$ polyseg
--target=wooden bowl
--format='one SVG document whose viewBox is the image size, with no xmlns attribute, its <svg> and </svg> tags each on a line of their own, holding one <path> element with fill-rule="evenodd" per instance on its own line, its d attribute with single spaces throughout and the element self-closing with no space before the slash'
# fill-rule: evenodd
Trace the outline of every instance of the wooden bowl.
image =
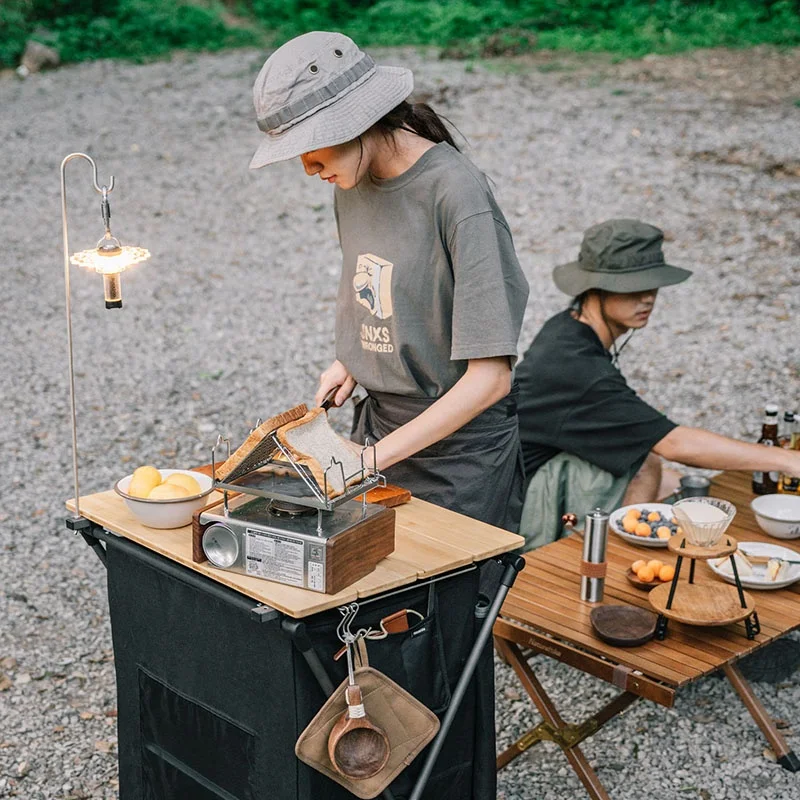
<svg viewBox="0 0 800 800">
<path fill-rule="evenodd" d="M 590 621 L 597 636 L 607 643 L 621 647 L 628 647 L 642 645 L 654 637 L 657 618 L 656 614 L 651 611 L 633 606 L 621 605 L 608 605 L 594 608 L 590 613 Z"/>
<path fill-rule="evenodd" d="M 663 581 L 656 577 L 653 581 L 647 582 L 641 581 L 633 570 L 629 567 L 626 573 L 626 577 L 631 584 L 637 588 L 647 591 L 649 591 L 659 585 L 666 583 L 671 583 L 671 581 Z"/>
<path fill-rule="evenodd" d="M 350 685 L 345 691 L 348 707 L 336 722 L 328 737 L 328 754 L 334 769 L 342 775 L 353 780 L 363 780 L 374 776 L 384 768 L 389 758 L 391 748 L 386 733 L 379 727 L 373 724 L 364 713 L 362 695 L 359 685 Z M 351 710 L 359 708 L 363 716 L 357 717 L 351 716 Z"/>
</svg>

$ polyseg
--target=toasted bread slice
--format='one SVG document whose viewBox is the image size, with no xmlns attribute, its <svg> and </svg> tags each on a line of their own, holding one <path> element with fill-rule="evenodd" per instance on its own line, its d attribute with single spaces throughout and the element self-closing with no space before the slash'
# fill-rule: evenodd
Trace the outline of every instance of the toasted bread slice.
<svg viewBox="0 0 800 800">
<path fill-rule="evenodd" d="M 737 570 L 740 576 L 744 576 L 748 577 L 753 575 L 753 568 L 751 563 L 747 557 L 741 551 L 737 551 L 734 555 L 736 562 Z M 729 556 L 724 556 L 713 561 L 714 565 L 718 567 L 720 570 L 728 575 L 734 575 Z"/>
<path fill-rule="evenodd" d="M 378 486 L 368 491 L 366 497 L 367 503 L 382 505 L 391 508 L 409 502 L 413 496 L 409 490 L 388 483 L 386 486 Z M 360 501 L 364 495 L 359 495 L 355 500 Z"/>
<path fill-rule="evenodd" d="M 283 425 L 301 419 L 308 411 L 306 404 L 300 404 L 294 408 L 270 418 L 261 424 L 250 433 L 242 445 L 222 464 L 215 469 L 215 477 L 218 481 L 227 482 L 234 480 L 266 464 L 278 449 L 269 436 Z"/>
<path fill-rule="evenodd" d="M 787 577 L 791 566 L 787 561 L 776 558 L 771 558 L 767 564 L 767 575 L 772 582 L 782 580 Z"/>
<path fill-rule="evenodd" d="M 362 464 L 360 456 L 353 449 L 349 442 L 333 431 L 329 424 L 326 411 L 321 408 L 315 408 L 300 419 L 284 425 L 277 431 L 277 436 L 282 445 L 289 451 L 294 459 L 309 470 L 321 489 L 326 486 L 326 469 L 327 471 L 327 492 L 329 499 L 341 495 L 349 485 L 359 482 L 362 478 Z"/>
</svg>

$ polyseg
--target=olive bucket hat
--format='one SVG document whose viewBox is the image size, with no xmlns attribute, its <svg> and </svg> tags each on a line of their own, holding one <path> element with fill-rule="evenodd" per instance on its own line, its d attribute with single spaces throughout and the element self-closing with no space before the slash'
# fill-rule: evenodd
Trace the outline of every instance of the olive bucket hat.
<svg viewBox="0 0 800 800">
<path fill-rule="evenodd" d="M 258 126 L 265 135 L 250 164 L 251 170 L 292 158 L 307 152 L 344 143 L 358 137 L 411 94 L 413 87 L 413 75 L 409 70 L 397 67 L 379 66 L 349 38 L 340 33 L 315 31 L 298 36 L 281 46 L 267 59 L 257 77 L 253 89 L 254 102 Z"/>
<path fill-rule="evenodd" d="M 692 274 L 689 270 L 666 264 L 662 250 L 663 232 L 657 227 L 633 219 L 613 219 L 591 227 L 585 232 L 581 245 L 578 261 L 557 266 L 553 271 L 553 278 L 558 288 L 563 292 L 574 297 L 590 289 L 599 289 L 616 293 L 642 292 L 682 282 Z"/>
</svg>

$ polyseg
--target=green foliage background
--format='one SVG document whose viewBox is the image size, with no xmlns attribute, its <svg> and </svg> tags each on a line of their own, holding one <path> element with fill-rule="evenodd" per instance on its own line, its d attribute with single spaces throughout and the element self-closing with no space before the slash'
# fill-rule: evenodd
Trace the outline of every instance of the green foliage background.
<svg viewBox="0 0 800 800">
<path fill-rule="evenodd" d="M 366 45 L 428 44 L 447 47 L 448 54 L 465 57 L 521 52 L 534 48 L 607 51 L 623 56 L 639 56 L 650 52 L 669 53 L 698 47 L 743 46 L 765 43 L 787 46 L 800 45 L 800 0 L 477 0 L 225 0 L 224 4 L 218 0 L 0 0 L 0 64 L 15 65 L 29 36 L 57 47 L 64 62 L 106 57 L 141 59 L 161 55 L 177 48 L 210 50 L 252 44 L 271 45 L 308 30 L 339 29 Z"/>
<path fill-rule="evenodd" d="M 63 62 L 105 58 L 124 58 L 138 60 L 161 55 L 178 48 L 205 50 L 215 50 L 230 46 L 256 44 L 261 38 L 254 30 L 228 27 L 223 20 L 220 5 L 187 0 L 0 0 L 0 65 L 15 66 L 29 37 L 58 48 Z"/>
</svg>

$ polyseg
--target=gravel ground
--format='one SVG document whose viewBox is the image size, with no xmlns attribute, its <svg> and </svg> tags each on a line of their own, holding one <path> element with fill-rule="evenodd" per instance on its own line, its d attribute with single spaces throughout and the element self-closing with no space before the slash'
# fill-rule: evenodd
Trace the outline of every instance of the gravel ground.
<svg viewBox="0 0 800 800">
<path fill-rule="evenodd" d="M 74 270 L 73 292 L 83 494 L 103 490 L 139 463 L 184 467 L 206 460 L 217 431 L 240 438 L 255 420 L 313 396 L 317 376 L 331 358 L 338 259 L 330 187 L 304 178 L 297 162 L 250 174 L 246 166 L 258 139 L 250 103 L 250 87 L 263 55 L 243 51 L 136 66 L 99 61 L 17 81 L 11 73 L 0 74 L 0 227 L 3 253 L 2 332 L 4 350 L 2 505 L 0 515 L 0 796 L 42 800 L 116 797 L 115 685 L 103 570 L 87 548 L 62 529 L 63 500 L 72 494 L 57 167 L 65 154 L 79 149 L 96 157 L 102 183 L 115 172 L 113 231 L 125 241 L 150 247 L 153 259 L 124 277 L 124 311 L 105 313 L 100 279 Z M 636 337 L 624 356 L 624 371 L 643 396 L 681 422 L 753 439 L 765 400 L 791 407 L 798 403 L 797 327 L 800 208 L 800 54 L 759 49 L 627 62 L 547 55 L 488 64 L 439 61 L 430 53 L 392 51 L 384 59 L 414 67 L 419 90 L 469 138 L 471 156 L 492 177 L 532 290 L 522 344 L 564 303 L 549 280 L 551 266 L 574 257 L 584 228 L 610 216 L 638 216 L 668 231 L 667 257 L 696 271 L 690 282 L 663 292 L 650 329 Z M 642 702 L 584 745 L 613 798 L 794 798 L 800 794 L 800 779 L 763 757 L 765 742 L 726 682 L 710 678 L 680 693 L 673 711 Z M 521 799 L 581 797 L 581 787 L 556 747 L 544 744 L 500 776 L 500 797 Z M 610 694 L 608 687 L 542 658 L 535 665 L 545 685 L 575 720 Z M 91 247 L 103 230 L 87 164 L 69 165 L 72 249 Z M 498 725 L 503 745 L 538 719 L 505 667 L 498 665 Z M 794 726 L 800 704 L 800 674 L 778 686 L 756 686 L 770 713 L 786 722 L 788 739 L 800 750 Z"/>
</svg>

